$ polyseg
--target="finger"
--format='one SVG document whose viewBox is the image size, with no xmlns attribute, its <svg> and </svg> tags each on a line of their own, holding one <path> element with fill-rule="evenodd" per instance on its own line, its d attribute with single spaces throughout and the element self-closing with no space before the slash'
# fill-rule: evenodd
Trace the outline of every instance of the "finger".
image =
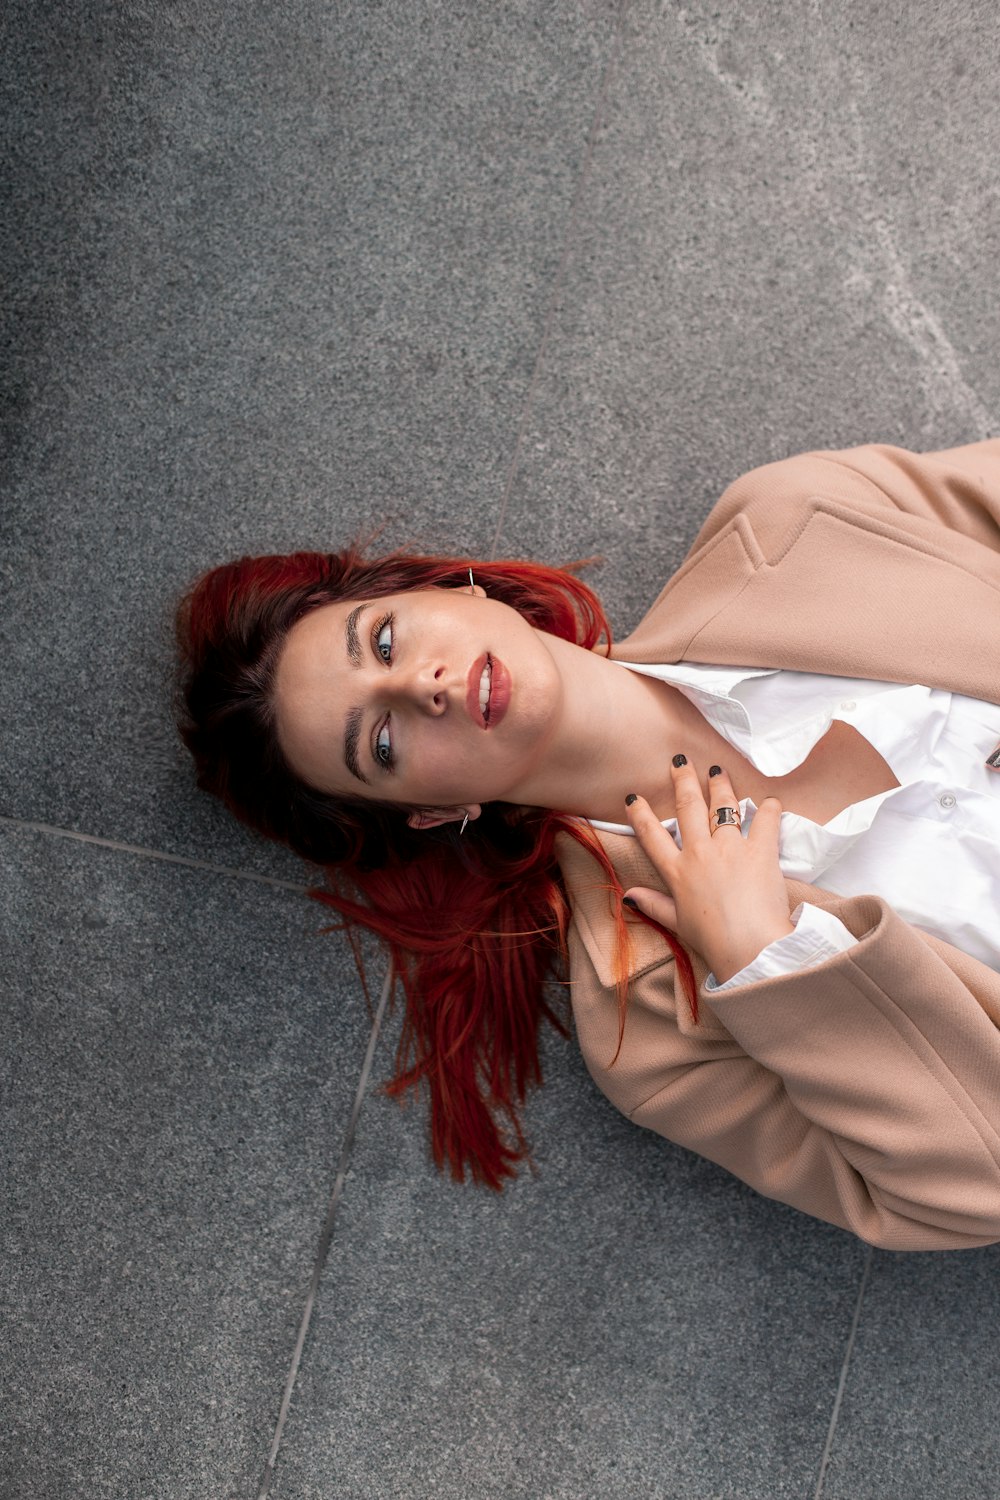
<svg viewBox="0 0 1000 1500">
<path fill-rule="evenodd" d="M 712 766 L 709 773 L 709 816 L 708 820 L 710 836 L 714 836 L 718 828 L 720 835 L 734 833 L 741 836 L 741 828 L 739 823 L 729 823 L 717 824 L 714 814 L 724 807 L 736 809 L 736 816 L 740 815 L 739 802 L 732 785 L 728 772 L 722 767 Z"/>
<path fill-rule="evenodd" d="M 672 930 L 676 929 L 677 917 L 676 906 L 672 898 L 662 892 L 653 889 L 641 887 L 632 887 L 624 894 L 623 903 L 627 906 L 631 903 L 635 908 L 661 925 Z"/>
<path fill-rule="evenodd" d="M 747 839 L 748 843 L 765 842 L 770 839 L 777 845 L 780 835 L 780 825 L 783 808 L 778 797 L 769 796 L 762 801 L 753 819 Z"/>
<path fill-rule="evenodd" d="M 671 764 L 676 817 L 684 847 L 691 847 L 694 843 L 706 840 L 710 837 L 708 817 L 708 807 L 696 770 L 682 753 L 673 757 Z"/>
<path fill-rule="evenodd" d="M 656 817 L 645 798 L 630 792 L 626 798 L 626 816 L 643 851 L 664 879 L 668 881 L 670 866 L 680 855 L 673 836 L 667 832 Z"/>
</svg>

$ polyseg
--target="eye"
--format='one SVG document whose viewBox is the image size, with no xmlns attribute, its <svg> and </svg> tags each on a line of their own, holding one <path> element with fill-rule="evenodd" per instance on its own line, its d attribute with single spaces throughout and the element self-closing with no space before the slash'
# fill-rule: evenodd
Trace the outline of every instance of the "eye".
<svg viewBox="0 0 1000 1500">
<path fill-rule="evenodd" d="M 383 723 L 377 734 L 374 747 L 374 758 L 384 769 L 391 770 L 393 766 L 393 758 L 392 745 L 388 717 Z"/>
<path fill-rule="evenodd" d="M 393 616 L 389 614 L 380 619 L 375 626 L 372 635 L 376 654 L 387 664 L 391 662 L 393 649 Z"/>
</svg>

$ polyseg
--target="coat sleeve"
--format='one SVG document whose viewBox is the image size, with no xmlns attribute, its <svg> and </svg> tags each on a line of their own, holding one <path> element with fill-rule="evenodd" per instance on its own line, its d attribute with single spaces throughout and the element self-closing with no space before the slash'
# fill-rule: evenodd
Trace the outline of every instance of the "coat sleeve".
<svg viewBox="0 0 1000 1500">
<path fill-rule="evenodd" d="M 599 1003 L 597 987 L 584 986 L 577 1026 L 588 1067 L 598 1084 L 630 1118 L 725 1167 L 761 1193 L 852 1231 L 873 1245 L 896 1250 L 960 1249 L 1000 1241 L 1000 1034 L 983 1005 L 996 1002 L 996 974 L 963 955 L 957 969 L 878 897 L 862 896 L 842 900 L 838 913 L 859 942 L 815 968 L 757 982 L 726 994 L 700 988 L 701 1024 L 688 1024 L 675 994 L 673 959 L 651 967 L 634 979 L 621 1053 L 610 1068 L 609 1029 L 589 1024 L 588 1007 Z M 976 996 L 965 980 L 980 978 L 989 996 Z"/>
<path fill-rule="evenodd" d="M 942 528 L 1000 553 L 1000 438 L 922 455 L 889 445 L 865 445 L 850 449 L 806 453 L 753 469 L 728 486 L 707 518 L 692 547 L 693 554 L 714 537 L 739 512 L 749 512 L 765 551 L 771 538 L 775 548 L 786 544 L 787 532 L 806 496 L 821 493 L 873 518 L 889 518 L 919 536 L 931 537 Z"/>
</svg>

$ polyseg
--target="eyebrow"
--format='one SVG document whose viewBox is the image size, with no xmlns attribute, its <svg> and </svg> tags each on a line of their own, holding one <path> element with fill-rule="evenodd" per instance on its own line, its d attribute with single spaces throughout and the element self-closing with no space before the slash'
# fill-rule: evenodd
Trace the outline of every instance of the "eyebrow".
<svg viewBox="0 0 1000 1500">
<path fill-rule="evenodd" d="M 347 768 L 353 777 L 366 785 L 370 784 L 367 777 L 361 773 L 358 757 L 358 748 L 362 716 L 362 709 L 356 707 L 349 710 L 345 725 L 344 748 L 344 760 Z M 345 629 L 346 651 L 354 667 L 360 668 L 362 661 L 362 650 L 357 629 L 357 622 L 367 603 L 363 602 L 350 611 L 346 621 Z"/>
<path fill-rule="evenodd" d="M 360 668 L 362 661 L 362 651 L 357 630 L 357 622 L 366 606 L 366 602 L 362 602 L 352 610 L 347 617 L 345 631 L 347 653 L 355 668 Z"/>
<path fill-rule="evenodd" d="M 368 778 L 361 773 L 358 761 L 358 749 L 362 712 L 360 708 L 353 708 L 348 712 L 345 730 L 344 751 L 344 758 L 348 771 L 358 780 L 369 786 Z"/>
</svg>

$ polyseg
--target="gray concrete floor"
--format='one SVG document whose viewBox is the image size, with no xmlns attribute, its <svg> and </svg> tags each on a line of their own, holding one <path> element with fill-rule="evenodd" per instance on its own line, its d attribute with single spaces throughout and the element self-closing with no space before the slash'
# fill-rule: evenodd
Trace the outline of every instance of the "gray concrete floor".
<svg viewBox="0 0 1000 1500">
<path fill-rule="evenodd" d="M 223 0 L 42 6 L 9 0 L 3 15 L 5 422 L 0 794 L 5 1008 L 1 1491 L 6 1500 L 399 1497 L 666 1500 L 992 1500 L 1000 1467 L 998 1251 L 874 1256 L 847 1235 L 756 1197 L 719 1170 L 630 1126 L 597 1094 L 572 1046 L 554 1043 L 528 1117 L 539 1169 L 498 1198 L 440 1180 L 427 1162 L 421 1115 L 385 1101 L 395 1022 L 376 1035 L 348 954 L 303 893 L 308 871 L 230 822 L 193 787 L 169 715 L 171 602 L 195 571 L 237 553 L 330 545 L 381 522 L 388 541 L 551 559 L 603 554 L 595 579 L 622 634 L 678 564 L 717 494 L 744 469 L 799 450 L 880 440 L 928 450 L 1000 432 L 999 12 L 993 3 L 751 3 L 285 0 L 241 9 Z M 296 1367 L 296 1340 L 315 1279 L 314 1314 Z"/>
</svg>

